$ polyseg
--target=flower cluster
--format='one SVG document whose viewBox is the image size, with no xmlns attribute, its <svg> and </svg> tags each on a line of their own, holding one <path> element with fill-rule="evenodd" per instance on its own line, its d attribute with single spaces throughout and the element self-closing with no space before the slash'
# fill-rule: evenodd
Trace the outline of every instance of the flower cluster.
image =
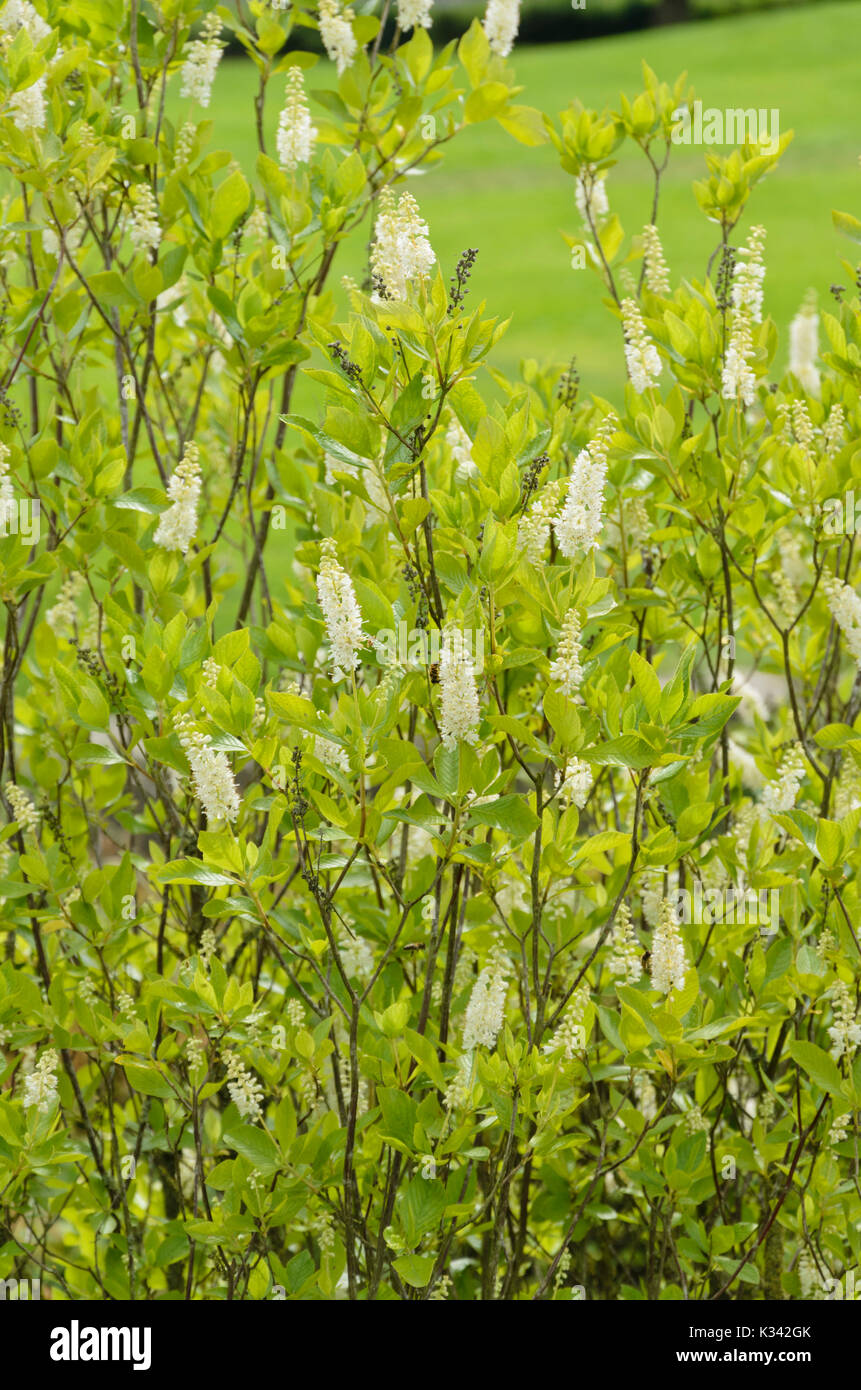
<svg viewBox="0 0 861 1390">
<path fill-rule="evenodd" d="M 175 727 L 181 745 L 189 761 L 195 794 L 203 806 L 208 823 L 224 820 L 231 822 L 238 817 L 240 806 L 240 799 L 235 780 L 226 755 L 212 748 L 210 738 L 195 727 L 190 715 L 186 713 L 175 718 Z"/>
<path fill-rule="evenodd" d="M 575 695 L 580 688 L 583 673 L 580 658 L 581 649 L 580 642 L 581 627 L 579 615 L 573 607 L 567 611 L 564 617 L 556 657 L 550 666 L 549 674 L 551 682 L 560 693 L 569 696 Z"/>
<path fill-rule="evenodd" d="M 57 1077 L 59 1058 L 56 1050 L 48 1049 L 43 1054 L 36 1067 L 25 1077 L 22 1098 L 24 1108 L 36 1107 L 39 1113 L 48 1113 L 58 1098 Z"/>
<path fill-rule="evenodd" d="M 670 294 L 670 284 L 669 273 L 657 228 L 652 224 L 647 224 L 642 230 L 645 270 L 645 284 L 651 292 L 664 296 Z"/>
<path fill-rule="evenodd" d="M 732 307 L 737 311 L 744 310 L 748 312 L 753 323 L 761 323 L 763 303 L 763 284 L 765 276 L 764 249 L 766 234 L 765 227 L 755 226 L 751 230 L 746 246 L 740 250 L 738 260 L 734 270 L 730 294 Z"/>
<path fill-rule="evenodd" d="M 177 550 L 186 555 L 197 530 L 197 508 L 201 490 L 201 475 L 199 463 L 199 448 L 193 443 L 188 443 L 182 458 L 168 484 L 167 494 L 173 505 L 161 515 L 154 537 L 155 543 L 169 550 Z"/>
<path fill-rule="evenodd" d="M 454 477 L 455 486 L 461 487 L 478 475 L 478 469 L 472 457 L 472 443 L 467 433 L 456 416 L 452 416 L 446 431 L 445 442 L 452 455 L 456 466 Z"/>
<path fill-rule="evenodd" d="M 310 162 L 317 133 L 312 122 L 306 99 L 302 69 L 297 64 L 290 68 L 287 80 L 284 105 L 280 117 L 276 140 L 276 145 L 281 166 L 294 173 L 299 165 Z"/>
<path fill-rule="evenodd" d="M 653 933 L 651 955 L 650 971 L 652 986 L 661 992 L 668 994 L 674 989 L 680 990 L 684 987 L 688 966 L 683 942 L 674 910 L 669 899 L 664 898 L 661 903 L 657 925 Z"/>
<path fill-rule="evenodd" d="M 582 219 L 587 225 L 602 220 L 609 215 L 609 205 L 605 180 L 597 177 L 591 167 L 585 167 L 575 180 L 575 200 L 578 211 Z"/>
<path fill-rule="evenodd" d="M 207 15 L 203 25 L 200 37 L 188 45 L 186 58 L 182 68 L 180 95 L 196 101 L 205 108 L 209 106 L 212 87 L 222 52 L 222 45 L 218 42 L 223 22 L 214 10 Z"/>
<path fill-rule="evenodd" d="M 470 649 L 461 631 L 448 626 L 443 633 L 439 675 L 441 697 L 440 732 L 443 745 L 450 749 L 460 741 L 475 744 L 481 715 L 473 663 Z"/>
<path fill-rule="evenodd" d="M 820 375 L 816 364 L 819 353 L 818 331 L 819 318 L 813 299 L 808 299 L 790 323 L 790 354 L 789 369 L 798 379 L 804 390 L 813 395 L 818 395 L 820 383 Z"/>
<path fill-rule="evenodd" d="M 86 581 L 83 575 L 77 572 L 68 576 L 64 581 L 54 604 L 46 611 L 45 620 L 57 636 L 74 630 L 77 620 L 77 599 L 86 587 Z"/>
<path fill-rule="evenodd" d="M 752 229 L 746 246 L 739 252 L 740 258 L 734 268 L 730 296 L 732 306 L 731 329 L 723 364 L 721 389 L 722 399 L 750 407 L 755 400 L 756 379 L 750 363 L 754 352 L 752 325 L 761 321 L 765 270 L 763 255 L 765 236 L 764 228 L 757 226 Z"/>
<path fill-rule="evenodd" d="M 512 51 L 519 27 L 520 9 L 520 0 L 489 0 L 482 24 L 490 47 L 493 52 L 502 57 L 508 56 Z"/>
<path fill-rule="evenodd" d="M 30 85 L 13 93 L 10 99 L 14 124 L 23 133 L 44 129 L 46 116 L 45 103 L 45 94 L 46 78 L 40 77 Z"/>
<path fill-rule="evenodd" d="M 607 963 L 611 974 L 621 976 L 627 984 L 635 984 L 642 976 L 642 948 L 633 929 L 631 913 L 628 903 L 622 902 L 618 909 L 612 937 L 612 952 Z"/>
<path fill-rule="evenodd" d="M 834 619 L 844 636 L 851 654 L 861 672 L 861 599 L 849 585 L 835 578 L 829 578 L 823 583 L 829 607 Z"/>
<path fill-rule="evenodd" d="M 838 978 L 832 990 L 832 1002 L 834 1022 L 827 1030 L 833 1044 L 829 1052 L 836 1061 L 845 1055 L 850 1060 L 861 1041 L 861 1026 L 856 1019 L 855 1005 L 848 988 L 844 981 Z"/>
<path fill-rule="evenodd" d="M 474 985 L 466 1011 L 463 1036 L 463 1049 L 468 1052 L 479 1046 L 494 1047 L 504 1022 L 509 969 L 509 964 L 503 952 L 498 950 L 493 953 L 491 961 L 481 972 Z"/>
<path fill-rule="evenodd" d="M 35 832 L 39 823 L 39 814 L 28 795 L 13 782 L 8 782 L 5 789 L 7 799 L 12 809 L 14 819 L 22 830 L 30 830 Z"/>
<path fill-rule="evenodd" d="M 592 773 L 589 763 L 573 756 L 566 762 L 563 774 L 557 772 L 556 783 L 560 804 L 570 804 L 582 810 L 585 806 L 592 786 Z"/>
<path fill-rule="evenodd" d="M 4 536 L 13 525 L 17 517 L 17 503 L 13 484 L 9 474 L 9 465 L 10 451 L 7 445 L 0 443 L 0 536 Z"/>
<path fill-rule="evenodd" d="M 51 34 L 51 28 L 41 17 L 29 0 L 8 0 L 0 14 L 0 32 L 7 35 L 16 33 L 23 29 L 27 32 L 33 44 L 37 45 Z"/>
<path fill-rule="evenodd" d="M 606 481 L 609 442 L 617 422 L 613 415 L 605 418 L 589 446 L 579 451 L 570 475 L 566 499 L 554 526 L 557 542 L 564 558 L 571 559 L 598 546 L 603 523 L 604 493 Z"/>
<path fill-rule="evenodd" d="M 432 0 L 397 0 L 397 21 L 400 28 L 405 31 L 419 27 L 430 28 L 431 22 Z"/>
<path fill-rule="evenodd" d="M 631 296 L 624 298 L 621 306 L 625 343 L 625 355 L 628 372 L 634 390 L 639 394 L 656 385 L 662 370 L 662 363 L 656 347 L 649 336 L 638 305 Z"/>
<path fill-rule="evenodd" d="M 794 807 L 805 772 L 804 759 L 798 745 L 793 745 L 783 757 L 779 765 L 777 777 L 765 787 L 762 798 L 762 807 L 768 812 L 775 814 L 785 813 Z"/>
<path fill-rule="evenodd" d="M 317 581 L 318 600 L 323 614 L 330 646 L 330 657 L 333 668 L 332 679 L 336 682 L 347 677 L 359 664 L 358 651 L 365 641 L 362 616 L 351 580 L 338 561 L 336 543 L 328 537 L 321 544 L 321 563 Z"/>
<path fill-rule="evenodd" d="M 558 508 L 561 489 L 564 485 L 564 480 L 557 480 L 543 488 L 531 504 L 527 512 L 521 516 L 518 526 L 517 544 L 519 549 L 530 564 L 537 565 L 541 563 L 550 535 L 550 528 Z"/>
<path fill-rule="evenodd" d="M 550 1054 L 561 1050 L 566 1061 L 572 1061 L 578 1052 L 582 1052 L 586 1045 L 585 1031 L 583 1022 L 589 1001 L 589 987 L 583 982 L 575 992 L 555 1032 L 552 1041 L 545 1050 Z"/>
<path fill-rule="evenodd" d="M 137 250 L 156 251 L 161 241 L 161 229 L 158 217 L 158 209 L 153 191 L 149 184 L 144 183 L 135 186 L 132 192 L 132 204 L 129 222 L 129 234 L 132 244 Z"/>
<path fill-rule="evenodd" d="M 379 303 L 385 300 L 405 301 L 412 289 L 427 276 L 436 259 L 428 237 L 428 226 L 420 215 L 418 206 L 412 194 L 405 192 L 397 200 L 392 188 L 385 188 L 380 196 L 379 211 L 374 230 L 374 240 L 371 251 L 371 268 L 378 287 L 375 297 Z"/>
<path fill-rule="evenodd" d="M 374 962 L 373 951 L 366 940 L 343 927 L 339 935 L 338 951 L 342 965 L 347 976 L 364 982 L 370 979 L 374 971 Z"/>
<path fill-rule="evenodd" d="M 736 403 L 740 400 L 746 406 L 751 406 L 755 400 L 756 378 L 750 364 L 753 352 L 753 343 L 750 314 L 741 310 L 734 314 L 730 336 L 723 364 L 721 392 L 723 399 Z"/>
<path fill-rule="evenodd" d="M 263 1119 L 262 1104 L 265 1095 L 264 1088 L 235 1053 L 229 1052 L 223 1056 L 227 1069 L 227 1081 L 229 1094 L 241 1117 L 256 1124 Z"/>
<path fill-rule="evenodd" d="M 339 77 L 352 63 L 358 47 L 352 27 L 355 16 L 352 8 L 348 7 L 340 14 L 336 0 L 320 0 L 319 9 L 319 27 L 320 35 L 329 58 L 337 64 L 337 70 Z"/>
</svg>

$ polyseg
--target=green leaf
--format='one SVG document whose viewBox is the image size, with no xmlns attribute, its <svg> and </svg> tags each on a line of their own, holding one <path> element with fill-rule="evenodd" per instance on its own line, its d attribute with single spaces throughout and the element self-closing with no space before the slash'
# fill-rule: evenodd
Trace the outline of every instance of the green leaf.
<svg viewBox="0 0 861 1390">
<path fill-rule="evenodd" d="M 396 1088 L 380 1088 L 377 1092 L 377 1098 L 382 1110 L 385 1129 L 385 1135 L 390 1135 L 411 1149 L 416 1118 L 416 1104 L 408 1094 Z"/>
<path fill-rule="evenodd" d="M 854 241 L 861 243 L 861 221 L 852 215 L 832 209 L 833 226 L 839 231 Z"/>
<path fill-rule="evenodd" d="M 246 1124 L 236 1123 L 225 1127 L 222 1138 L 226 1145 L 233 1148 L 259 1172 L 265 1174 L 272 1174 L 279 1168 L 281 1161 L 277 1146 L 268 1131 L 259 1127 Z"/>
<path fill-rule="evenodd" d="M 535 830 L 538 824 L 538 818 L 527 802 L 525 794 L 512 793 L 498 797 L 488 802 L 472 806 L 470 810 L 470 822 L 492 827 L 510 834 L 515 842 L 520 842 Z"/>
<path fill-rule="evenodd" d="M 817 1085 L 830 1094 L 839 1093 L 842 1089 L 843 1079 L 835 1062 L 824 1050 L 812 1043 L 795 1039 L 790 1042 L 788 1049 L 790 1054 Z"/>
<path fill-rule="evenodd" d="M 412 1254 L 400 1257 L 394 1261 L 393 1265 L 399 1276 L 403 1281 L 413 1287 L 424 1288 L 429 1281 L 435 1264 L 435 1257 Z"/>
<path fill-rule="evenodd" d="M 630 660 L 631 670 L 636 686 L 643 698 L 650 720 L 655 721 L 659 715 L 661 704 L 661 687 L 658 678 L 650 664 L 636 652 L 632 652 Z"/>
<path fill-rule="evenodd" d="M 424 1068 L 435 1085 L 441 1090 L 445 1089 L 446 1084 L 442 1068 L 438 1059 L 436 1049 L 429 1039 L 410 1029 L 405 1029 L 404 1038 L 412 1054 Z"/>
<path fill-rule="evenodd" d="M 184 858 L 164 865 L 158 875 L 160 881 L 167 883 L 192 884 L 214 887 L 235 885 L 236 879 L 208 868 L 199 860 Z"/>
<path fill-rule="evenodd" d="M 240 170 L 235 170 L 220 185 L 213 196 L 210 223 L 210 232 L 213 239 L 223 240 L 232 232 L 247 209 L 252 198 L 251 189 Z"/>
<path fill-rule="evenodd" d="M 129 1085 L 133 1090 L 145 1095 L 161 1098 L 175 1098 L 175 1091 L 154 1065 L 144 1065 L 119 1058 L 119 1063 L 123 1066 Z"/>
<path fill-rule="evenodd" d="M 822 818 L 818 822 L 816 836 L 816 852 L 826 869 L 832 868 L 841 862 L 843 850 L 843 836 L 840 826 L 835 822 Z"/>
</svg>

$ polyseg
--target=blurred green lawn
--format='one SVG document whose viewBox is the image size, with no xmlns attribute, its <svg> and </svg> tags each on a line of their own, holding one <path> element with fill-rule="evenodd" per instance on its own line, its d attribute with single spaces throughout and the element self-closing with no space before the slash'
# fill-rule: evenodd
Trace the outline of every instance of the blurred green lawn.
<svg viewBox="0 0 861 1390">
<path fill-rule="evenodd" d="M 861 4 L 844 2 L 726 19 L 585 42 L 517 49 L 510 60 L 524 91 L 518 99 L 555 116 L 575 97 L 598 109 L 640 89 L 642 57 L 669 83 L 685 69 L 705 107 L 779 108 L 781 133 L 793 129 L 796 135 L 777 170 L 755 189 L 742 225 L 761 222 L 768 228 L 766 306 L 783 331 L 809 286 L 818 289 L 820 304 L 827 306 L 831 282 L 848 282 L 839 257 L 856 260 L 855 248 L 832 229 L 831 208 L 861 213 L 859 54 L 861 50 Z M 512 319 L 493 364 L 514 373 L 522 357 L 564 362 L 576 353 L 583 389 L 618 399 L 623 364 L 618 327 L 602 306 L 601 284 L 594 272 L 570 269 L 570 254 L 559 232 L 579 230 L 571 177 L 563 173 L 552 145 L 527 150 L 493 123 L 469 128 L 448 147 L 444 162 L 412 183 L 447 278 L 464 247 L 480 248 L 472 283 L 474 295 L 487 299 L 489 313 Z M 672 276 L 702 276 L 717 233 L 696 205 L 690 182 L 704 173 L 707 148 L 678 146 L 664 178 L 659 223 Z M 221 64 L 209 113 L 215 121 L 214 147 L 230 148 L 246 171 L 253 171 L 256 152 L 252 103 L 257 73 L 239 58 Z M 628 235 L 640 230 L 650 212 L 650 170 L 634 149 L 610 173 L 607 184 L 611 208 L 618 212 Z M 340 251 L 335 271 L 361 276 L 363 245 Z M 273 150 L 280 80 L 267 113 L 267 146 Z"/>
</svg>

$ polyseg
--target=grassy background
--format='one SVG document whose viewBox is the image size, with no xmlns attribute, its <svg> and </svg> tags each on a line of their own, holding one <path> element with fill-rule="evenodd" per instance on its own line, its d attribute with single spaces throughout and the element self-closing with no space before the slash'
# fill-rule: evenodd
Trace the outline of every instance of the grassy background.
<svg viewBox="0 0 861 1390">
<path fill-rule="evenodd" d="M 511 62 L 524 91 L 518 99 L 555 116 L 575 97 L 598 109 L 640 89 L 641 57 L 669 83 L 685 69 L 705 107 L 779 108 L 781 133 L 794 129 L 795 137 L 776 171 L 756 188 L 742 225 L 760 221 L 768 228 L 766 307 L 783 330 L 810 286 L 818 291 L 820 304 L 827 307 L 831 282 L 848 283 L 839 257 L 855 260 L 854 247 L 831 228 L 831 207 L 859 213 L 861 207 L 858 54 L 861 49 L 861 3 L 838 3 L 745 16 L 578 43 L 515 49 Z M 514 373 L 523 357 L 564 362 L 576 353 L 583 389 L 618 398 L 622 360 L 618 327 L 602 306 L 602 288 L 594 272 L 570 269 L 570 254 L 559 233 L 579 231 L 572 179 L 561 170 L 553 146 L 527 150 L 491 123 L 469 128 L 449 146 L 443 163 L 410 184 L 430 225 L 432 241 L 447 277 L 465 246 L 480 248 L 472 283 L 492 314 L 513 320 L 494 357 L 495 365 Z M 706 146 L 675 148 L 664 181 L 659 223 L 672 276 L 702 276 L 717 233 L 696 205 L 690 181 L 704 174 Z M 252 102 L 257 74 L 248 62 L 227 59 L 218 73 L 210 113 L 215 122 L 214 147 L 230 148 L 246 171 L 253 170 L 256 151 Z M 608 176 L 609 199 L 629 235 L 640 230 L 650 211 L 650 169 L 633 149 Z M 362 246 L 341 250 L 334 271 L 362 276 Z M 267 144 L 273 151 L 280 80 L 267 114 Z M 322 82 L 322 67 L 309 76 L 310 90 Z"/>
</svg>

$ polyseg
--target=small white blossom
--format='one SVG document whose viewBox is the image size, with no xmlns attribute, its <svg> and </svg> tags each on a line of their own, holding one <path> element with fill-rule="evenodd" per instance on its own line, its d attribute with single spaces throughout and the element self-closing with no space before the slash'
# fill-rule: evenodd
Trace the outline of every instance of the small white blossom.
<svg viewBox="0 0 861 1390">
<path fill-rule="evenodd" d="M 496 951 L 488 966 L 483 969 L 475 982 L 466 1011 L 463 1036 L 463 1049 L 468 1052 L 479 1046 L 494 1047 L 504 1022 L 505 1006 L 508 984 L 508 962 L 501 951 Z"/>
<path fill-rule="evenodd" d="M 825 450 L 828 457 L 833 457 L 839 452 L 845 440 L 845 415 L 841 403 L 835 403 L 832 407 L 826 420 L 823 431 Z"/>
<path fill-rule="evenodd" d="M 444 630 L 439 670 L 441 698 L 440 731 L 443 744 L 446 748 L 453 748 L 460 740 L 473 744 L 477 741 L 481 714 L 471 653 L 462 633 L 451 627 Z"/>
<path fill-rule="evenodd" d="M 431 14 L 433 0 L 397 0 L 397 21 L 400 28 L 405 31 L 419 27 L 430 28 L 432 23 Z"/>
<path fill-rule="evenodd" d="M 628 373 L 634 389 L 638 394 L 656 385 L 662 370 L 662 363 L 656 347 L 649 337 L 641 312 L 634 298 L 629 296 L 622 301 L 622 317 L 625 341 L 625 354 Z"/>
<path fill-rule="evenodd" d="M 319 27 L 320 35 L 329 58 L 337 63 L 337 70 L 339 77 L 352 63 L 358 47 L 352 28 L 352 23 L 355 18 L 352 8 L 348 7 L 339 13 L 337 0 L 320 0 L 319 9 Z"/>
<path fill-rule="evenodd" d="M 31 830 L 35 832 L 39 823 L 39 814 L 28 795 L 14 783 L 8 782 L 5 789 L 7 799 L 12 809 L 14 819 L 22 830 Z"/>
<path fill-rule="evenodd" d="M 665 296 L 670 294 L 670 285 L 669 272 L 665 259 L 657 227 L 648 223 L 643 230 L 643 239 L 645 270 L 645 283 L 648 289 L 654 293 Z"/>
<path fill-rule="evenodd" d="M 201 680 L 204 685 L 211 688 L 215 688 L 222 668 L 218 662 L 210 655 L 203 661 L 201 669 Z"/>
<path fill-rule="evenodd" d="M 610 973 L 622 977 L 627 984 L 635 984 L 642 976 L 642 947 L 633 929 L 630 909 L 626 903 L 622 902 L 619 907 L 614 925 L 612 937 L 612 952 L 607 962 Z"/>
<path fill-rule="evenodd" d="M 658 922 L 653 933 L 650 970 L 652 987 L 667 995 L 674 989 L 681 990 L 684 986 L 688 967 L 682 938 L 670 899 L 664 898 L 661 904 Z"/>
<path fill-rule="evenodd" d="M 738 253 L 739 258 L 734 268 L 731 289 L 731 302 L 734 309 L 738 310 L 747 309 L 754 324 L 762 320 L 763 293 L 763 284 L 765 275 L 764 254 L 764 247 L 766 232 L 762 226 L 755 226 L 751 230 L 746 246 L 740 249 Z"/>
<path fill-rule="evenodd" d="M 491 51 L 502 57 L 507 57 L 512 51 L 519 27 L 520 9 L 520 0 L 488 0 L 486 12 L 482 23 Z"/>
<path fill-rule="evenodd" d="M 299 166 L 310 162 L 317 133 L 312 121 L 306 99 L 302 69 L 296 64 L 289 69 L 285 95 L 285 103 L 280 116 L 276 142 L 280 164 L 293 173 Z"/>
<path fill-rule="evenodd" d="M 561 554 L 568 560 L 598 546 L 603 523 L 604 495 L 606 481 L 609 441 L 617 422 L 613 416 L 609 416 L 602 423 L 588 447 L 579 451 L 570 474 L 566 499 L 554 526 L 557 541 Z"/>
<path fill-rule="evenodd" d="M 838 978 L 832 990 L 832 1003 L 834 1022 L 827 1030 L 832 1042 L 830 1054 L 836 1061 L 845 1055 L 850 1061 L 861 1040 L 861 1025 L 857 1022 L 854 1002 L 844 981 Z"/>
<path fill-rule="evenodd" d="M 551 1054 L 562 1051 L 566 1061 L 573 1061 L 577 1053 L 584 1051 L 586 1040 L 583 1021 L 589 1001 L 589 989 L 584 981 L 574 993 L 566 1010 L 558 1025 L 551 1041 L 544 1049 L 546 1053 Z"/>
<path fill-rule="evenodd" d="M 565 695 L 572 696 L 579 690 L 583 674 L 580 658 L 581 651 L 580 642 L 581 625 L 578 613 L 575 609 L 569 609 L 564 616 L 556 658 L 550 665 L 549 676 L 555 688 Z"/>
<path fill-rule="evenodd" d="M 44 128 L 46 115 L 45 106 L 45 90 L 46 80 L 44 75 L 27 87 L 13 93 L 10 98 L 13 120 L 17 129 L 23 133 Z"/>
<path fill-rule="evenodd" d="M 206 16 L 200 37 L 187 45 L 185 61 L 182 68 L 180 96 L 192 98 L 205 108 L 209 106 L 212 87 L 222 52 L 222 45 L 218 42 L 223 22 L 214 10 Z"/>
<path fill-rule="evenodd" d="M 210 737 L 195 728 L 189 714 L 184 714 L 175 719 L 175 727 L 191 768 L 194 791 L 203 806 L 208 822 L 226 820 L 232 822 L 239 815 L 240 799 L 233 773 L 226 755 L 212 748 Z"/>
<path fill-rule="evenodd" d="M 202 933 L 198 950 L 198 954 L 203 965 L 208 970 L 212 959 L 217 953 L 217 940 L 215 932 L 213 928 L 207 926 Z"/>
<path fill-rule="evenodd" d="M 557 773 L 556 780 L 560 802 L 564 804 L 569 803 L 580 809 L 585 807 L 592 785 L 592 772 L 589 764 L 581 759 L 574 757 L 566 762 L 564 774 Z"/>
<path fill-rule="evenodd" d="M 0 15 L 0 30 L 5 34 L 16 34 L 22 29 L 27 32 L 33 44 L 37 45 L 52 33 L 50 26 L 43 20 L 29 0 L 8 0 Z"/>
<path fill-rule="evenodd" d="M 436 259 L 428 238 L 428 225 L 421 217 L 415 198 L 408 192 L 403 193 L 398 200 L 390 187 L 381 192 L 371 252 L 371 268 L 378 285 L 374 297 L 377 302 L 407 300 L 412 289 L 427 276 Z"/>
<path fill-rule="evenodd" d="M 785 813 L 794 807 L 805 772 L 804 760 L 798 745 L 793 745 L 782 758 L 776 779 L 766 785 L 762 798 L 762 808 L 773 814 Z"/>
<path fill-rule="evenodd" d="M 597 177 L 590 166 L 577 176 L 575 183 L 575 203 L 584 223 L 601 221 L 609 215 L 609 205 L 605 180 Z"/>
<path fill-rule="evenodd" d="M 361 613 L 352 582 L 338 561 L 336 543 L 328 537 L 321 544 L 321 562 L 317 580 L 318 599 L 324 618 L 330 645 L 330 657 L 334 669 L 332 677 L 336 683 L 354 671 L 359 662 L 358 651 L 365 641 Z"/>
<path fill-rule="evenodd" d="M 816 363 L 819 353 L 819 343 L 818 339 L 819 317 L 812 303 L 807 302 L 790 323 L 790 356 L 789 369 L 798 379 L 803 389 L 812 395 L 818 395 L 820 383 L 820 375 Z"/>
<path fill-rule="evenodd" d="M 746 308 L 740 308 L 733 313 L 729 342 L 726 351 L 722 373 L 721 395 L 723 399 L 736 403 L 740 400 L 746 406 L 751 406 L 755 399 L 756 379 L 750 363 L 753 352 L 753 344 L 750 313 Z"/>
<path fill-rule="evenodd" d="M 199 463 L 199 448 L 193 443 L 188 443 L 182 458 L 168 484 L 167 494 L 173 504 L 160 518 L 153 541 L 167 550 L 177 550 L 186 555 L 197 530 L 197 508 L 201 490 L 201 475 Z"/>
<path fill-rule="evenodd" d="M 43 1054 L 34 1070 L 25 1077 L 22 1095 L 22 1102 L 25 1109 L 35 1106 L 40 1113 L 48 1113 L 58 1098 L 57 1081 L 57 1073 L 59 1065 L 59 1058 L 57 1052 L 49 1048 Z"/>
<path fill-rule="evenodd" d="M 456 486 L 462 487 L 472 478 L 478 476 L 478 469 L 472 458 L 472 443 L 467 433 L 456 416 L 452 415 L 445 437 L 446 444 L 451 453 L 456 465 L 454 480 Z"/>
<path fill-rule="evenodd" d="M 844 636 L 850 652 L 861 672 L 861 599 L 849 585 L 835 578 L 831 577 L 823 583 L 828 604 L 834 619 Z"/>
<path fill-rule="evenodd" d="M 313 756 L 328 767 L 349 775 L 350 770 L 349 757 L 346 750 L 338 744 L 329 739 L 316 735 L 313 752 Z"/>
<path fill-rule="evenodd" d="M 54 604 L 46 611 L 45 618 L 48 624 L 58 636 L 70 631 L 74 631 L 77 620 L 77 599 L 86 587 L 86 581 L 81 573 L 70 574 L 64 581 Z"/>
<path fill-rule="evenodd" d="M 645 1120 L 649 1122 L 656 1118 L 657 1112 L 657 1094 L 654 1086 L 647 1074 L 640 1071 L 633 1071 L 632 1076 L 634 1093 L 637 1109 Z"/>
<path fill-rule="evenodd" d="M 259 1122 L 263 1119 L 262 1102 L 265 1093 L 263 1087 L 237 1055 L 231 1052 L 226 1054 L 224 1058 L 227 1069 L 228 1090 L 232 1101 L 236 1106 L 241 1117 L 255 1123 Z"/>
<path fill-rule="evenodd" d="M 10 451 L 7 445 L 0 443 L 0 536 L 4 536 L 17 520 L 18 508 L 13 484 L 9 474 L 9 465 Z"/>
<path fill-rule="evenodd" d="M 356 933 L 351 934 L 343 927 L 339 934 L 338 948 L 341 961 L 347 976 L 364 982 L 370 979 L 374 971 L 374 961 L 373 950 L 367 941 Z"/>
<path fill-rule="evenodd" d="M 531 504 L 528 510 L 519 520 L 517 542 L 518 548 L 528 563 L 538 566 L 542 561 L 550 536 L 550 527 L 558 507 L 561 490 L 565 485 L 564 480 L 558 480 L 545 486 Z"/>
<path fill-rule="evenodd" d="M 133 246 L 139 250 L 157 251 L 161 239 L 161 230 L 158 218 L 158 211 L 153 191 L 148 184 L 136 185 L 132 193 L 132 207 L 129 220 L 129 235 Z"/>
<path fill-rule="evenodd" d="M 691 1135 L 701 1132 L 708 1133 L 710 1127 L 708 1121 L 699 1106 L 694 1105 L 684 1114 L 684 1126 L 687 1134 Z"/>
</svg>

